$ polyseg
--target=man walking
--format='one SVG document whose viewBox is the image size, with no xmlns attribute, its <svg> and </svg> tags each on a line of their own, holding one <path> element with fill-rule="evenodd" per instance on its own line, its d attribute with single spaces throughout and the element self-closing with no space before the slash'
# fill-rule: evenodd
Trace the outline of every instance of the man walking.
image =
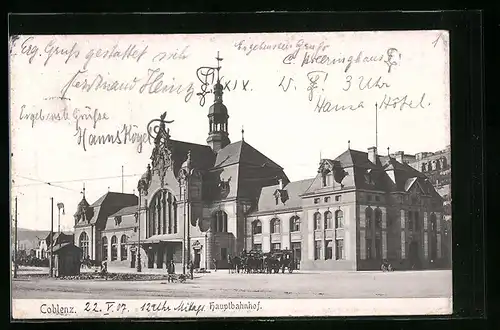
<svg viewBox="0 0 500 330">
<path fill-rule="evenodd" d="M 194 265 L 191 260 L 190 260 L 188 264 L 188 268 L 190 273 L 190 277 L 192 281 L 194 277 L 193 275 L 194 269 Z"/>
<path fill-rule="evenodd" d="M 172 260 L 168 263 L 167 270 L 168 274 L 167 278 L 167 282 L 173 282 L 173 278 L 175 273 L 175 266 L 173 260 Z"/>
</svg>

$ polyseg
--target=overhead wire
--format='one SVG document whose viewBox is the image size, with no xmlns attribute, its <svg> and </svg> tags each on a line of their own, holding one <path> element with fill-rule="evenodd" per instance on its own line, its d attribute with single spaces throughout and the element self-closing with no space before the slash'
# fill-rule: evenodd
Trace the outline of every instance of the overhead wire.
<svg viewBox="0 0 500 330">
<path fill-rule="evenodd" d="M 36 183 L 27 184 L 19 185 L 14 185 L 11 187 L 21 187 L 41 185 L 47 185 L 61 188 L 66 189 L 70 189 L 65 187 L 59 186 L 56 184 L 63 183 L 79 182 L 94 181 L 112 179 L 124 177 L 134 177 L 142 175 L 143 174 L 127 174 L 129 175 L 110 176 L 106 177 L 88 178 L 77 179 L 57 181 L 47 181 L 35 179 L 19 175 L 12 175 L 14 176 L 32 181 L 38 182 Z"/>
</svg>

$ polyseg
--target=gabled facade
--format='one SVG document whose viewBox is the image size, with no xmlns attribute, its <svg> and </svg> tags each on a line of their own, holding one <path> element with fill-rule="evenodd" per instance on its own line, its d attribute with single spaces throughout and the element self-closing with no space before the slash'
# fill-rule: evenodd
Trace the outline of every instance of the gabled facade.
<svg viewBox="0 0 500 330">
<path fill-rule="evenodd" d="M 349 149 L 335 159 L 323 159 L 320 163 L 317 175 L 311 179 L 263 188 L 256 208 L 248 216 L 247 222 L 246 249 L 269 251 L 276 249 L 292 249 L 301 269 L 342 270 L 361 270 L 380 269 L 382 259 L 389 259 L 396 268 L 428 268 L 438 264 L 443 257 L 441 237 L 442 200 L 425 175 L 391 157 L 384 158 L 377 155 L 375 148 L 370 148 L 367 153 Z"/>
<path fill-rule="evenodd" d="M 85 259 L 87 257 L 93 260 L 101 261 L 103 260 L 101 243 L 102 245 L 102 232 L 106 227 L 108 217 L 123 208 L 129 206 L 133 206 L 138 204 L 138 197 L 132 194 L 128 194 L 112 192 L 107 192 L 91 205 L 87 201 L 85 195 L 85 187 L 83 190 L 83 197 L 77 207 L 77 211 L 74 215 L 74 244 L 82 249 L 82 255 Z"/>
</svg>

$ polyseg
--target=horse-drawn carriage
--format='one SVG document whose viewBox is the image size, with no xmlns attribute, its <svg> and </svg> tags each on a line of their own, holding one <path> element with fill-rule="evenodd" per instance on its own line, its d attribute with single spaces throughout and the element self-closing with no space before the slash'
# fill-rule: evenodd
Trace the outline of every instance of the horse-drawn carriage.
<svg viewBox="0 0 500 330">
<path fill-rule="evenodd" d="M 287 269 L 289 273 L 292 273 L 294 269 L 294 263 L 293 252 L 290 250 L 284 249 L 286 250 L 276 250 L 268 253 L 265 259 L 267 273 L 279 273 L 280 269 L 283 274 Z"/>
<path fill-rule="evenodd" d="M 283 250 L 277 250 L 265 253 L 257 250 L 252 250 L 248 252 L 243 252 L 240 257 L 236 257 L 232 259 L 235 268 L 245 273 L 279 273 L 280 269 L 283 274 L 287 269 L 290 274 L 295 269 L 295 265 L 292 251 L 287 249 Z"/>
</svg>

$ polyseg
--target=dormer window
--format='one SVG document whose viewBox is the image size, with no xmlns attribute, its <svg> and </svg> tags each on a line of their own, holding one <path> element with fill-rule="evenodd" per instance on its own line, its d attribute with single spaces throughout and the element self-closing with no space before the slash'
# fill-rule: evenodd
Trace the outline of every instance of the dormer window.
<svg viewBox="0 0 500 330">
<path fill-rule="evenodd" d="M 122 221 L 122 217 L 121 216 L 117 216 L 114 218 L 115 222 L 115 226 L 116 226 L 120 225 Z"/>
<path fill-rule="evenodd" d="M 280 202 L 284 204 L 285 204 L 288 199 L 288 192 L 285 190 L 281 189 L 277 189 L 274 194 L 275 200 L 276 205 L 279 205 Z"/>
<path fill-rule="evenodd" d="M 374 183 L 373 179 L 373 175 L 371 174 L 373 174 L 371 169 L 368 169 L 365 173 L 364 177 L 365 179 L 365 183 L 371 185 L 375 184 Z"/>
</svg>

